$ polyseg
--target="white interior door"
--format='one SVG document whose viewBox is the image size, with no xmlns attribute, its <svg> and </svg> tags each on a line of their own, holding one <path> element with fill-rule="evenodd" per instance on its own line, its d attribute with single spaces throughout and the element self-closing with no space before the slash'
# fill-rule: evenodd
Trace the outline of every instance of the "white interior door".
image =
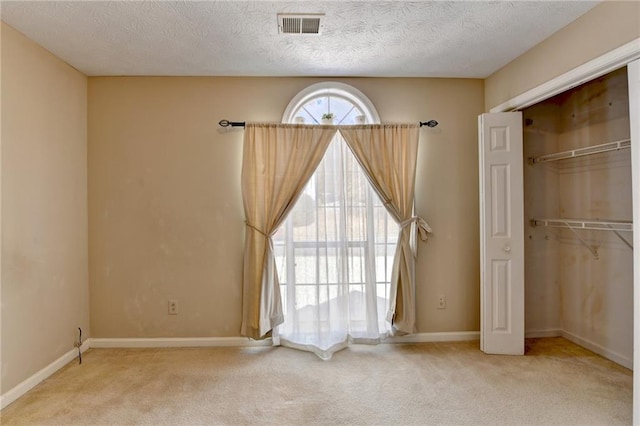
<svg viewBox="0 0 640 426">
<path fill-rule="evenodd" d="M 522 114 L 517 112 L 483 114 L 479 116 L 480 226 L 481 254 L 481 350 L 490 354 L 501 354 L 520 355 L 524 354 L 524 238 L 522 128 Z"/>
</svg>

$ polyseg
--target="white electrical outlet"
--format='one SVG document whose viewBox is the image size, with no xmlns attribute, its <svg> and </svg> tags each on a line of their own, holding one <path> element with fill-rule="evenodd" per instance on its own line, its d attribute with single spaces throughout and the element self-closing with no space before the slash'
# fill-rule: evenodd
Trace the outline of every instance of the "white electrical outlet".
<svg viewBox="0 0 640 426">
<path fill-rule="evenodd" d="M 168 303 L 168 314 L 171 315 L 177 315 L 178 313 L 178 301 L 176 300 L 169 300 Z"/>
<path fill-rule="evenodd" d="M 440 295 L 438 299 L 438 305 L 437 309 L 445 309 L 446 307 L 446 299 L 445 295 Z"/>
</svg>

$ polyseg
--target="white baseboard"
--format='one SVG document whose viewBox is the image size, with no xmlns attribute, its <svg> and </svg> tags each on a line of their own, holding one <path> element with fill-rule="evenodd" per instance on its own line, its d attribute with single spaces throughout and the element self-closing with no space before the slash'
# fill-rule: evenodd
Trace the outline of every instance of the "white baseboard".
<svg viewBox="0 0 640 426">
<path fill-rule="evenodd" d="M 544 330 L 529 330 L 525 331 L 525 338 L 534 338 L 555 337 L 562 337 L 562 329 L 546 329 Z"/>
<path fill-rule="evenodd" d="M 468 331 L 466 332 L 443 332 L 421 333 L 417 333 L 400 336 L 392 336 L 383 340 L 382 343 L 414 343 L 437 342 L 469 341 L 474 340 L 480 340 L 480 331 Z"/>
<path fill-rule="evenodd" d="M 92 348 L 159 348 L 182 347 L 235 347 L 258 346 L 272 346 L 272 338 L 261 340 L 254 340 L 243 337 L 211 337 L 209 338 L 91 338 L 90 343 Z M 470 331 L 468 332 L 415 333 L 409 335 L 388 337 L 381 342 L 383 343 L 410 343 L 433 342 L 462 341 L 479 340 L 479 331 Z"/>
<path fill-rule="evenodd" d="M 0 409 L 3 409 L 40 383 L 49 377 L 77 357 L 78 353 L 77 349 L 72 349 L 51 363 L 16 386 L 0 396 Z M 81 352 L 84 352 L 91 347 L 89 340 L 86 340 L 81 347 Z"/>
<path fill-rule="evenodd" d="M 629 358 L 586 339 L 580 337 L 572 333 L 562 330 L 562 337 L 597 354 L 602 356 L 627 368 L 633 370 L 633 360 Z"/>
<path fill-rule="evenodd" d="M 271 346 L 272 342 L 271 338 L 263 340 L 254 340 L 244 337 L 208 337 L 204 338 L 91 338 L 90 343 L 92 348 L 161 348 L 184 347 L 234 347 L 257 346 Z"/>
</svg>

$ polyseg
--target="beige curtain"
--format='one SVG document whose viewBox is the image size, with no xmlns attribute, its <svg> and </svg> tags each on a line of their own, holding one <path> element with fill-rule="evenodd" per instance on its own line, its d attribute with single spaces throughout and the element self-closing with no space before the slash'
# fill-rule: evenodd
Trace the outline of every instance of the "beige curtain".
<svg viewBox="0 0 640 426">
<path fill-rule="evenodd" d="M 426 240 L 428 233 L 432 231 L 423 219 L 413 216 L 415 178 L 419 131 L 418 125 L 400 124 L 343 127 L 339 129 L 374 188 L 383 201 L 388 211 L 400 226 L 400 233 L 394 261 L 391 279 L 390 306 L 387 319 L 392 323 L 394 334 L 411 333 L 415 331 L 415 247 L 412 243 L 414 232 L 418 231 L 421 239 Z"/>
<path fill-rule="evenodd" d="M 283 322 L 283 317 L 279 286 L 271 236 L 278 228 L 294 205 L 322 158 L 337 129 L 328 127 L 279 124 L 261 124 L 247 123 L 245 127 L 242 175 L 242 187 L 246 224 L 243 287 L 243 318 L 241 330 L 242 335 L 256 339 L 265 338 L 273 328 Z"/>
</svg>

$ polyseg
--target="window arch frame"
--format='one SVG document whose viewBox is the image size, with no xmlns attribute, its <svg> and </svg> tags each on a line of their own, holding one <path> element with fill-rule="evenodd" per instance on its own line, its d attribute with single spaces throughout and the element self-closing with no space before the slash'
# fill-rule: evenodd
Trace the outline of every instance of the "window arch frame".
<svg viewBox="0 0 640 426">
<path fill-rule="evenodd" d="M 376 124 L 380 123 L 379 115 L 374 105 L 371 101 L 363 92 L 352 86 L 344 83 L 333 81 L 328 81 L 313 84 L 300 91 L 288 104 L 283 114 L 282 119 L 282 123 L 294 123 L 296 115 L 300 108 L 313 99 L 327 96 L 340 98 L 352 103 L 362 111 L 366 118 L 365 123 L 370 124 Z"/>
</svg>

